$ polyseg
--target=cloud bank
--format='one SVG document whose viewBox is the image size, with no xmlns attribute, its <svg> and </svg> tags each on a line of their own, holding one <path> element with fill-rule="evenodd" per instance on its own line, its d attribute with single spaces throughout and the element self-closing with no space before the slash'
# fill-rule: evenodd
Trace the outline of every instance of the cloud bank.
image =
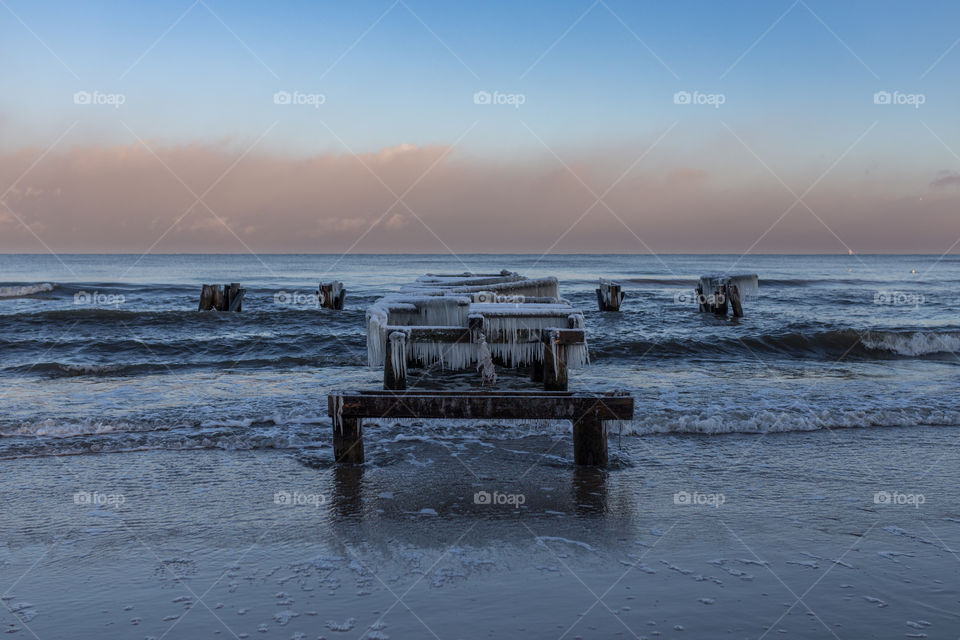
<svg viewBox="0 0 960 640">
<path fill-rule="evenodd" d="M 767 173 L 745 174 L 734 180 L 706 166 L 640 166 L 622 176 L 630 162 L 599 151 L 567 157 L 569 170 L 552 156 L 537 159 L 477 158 L 443 146 L 403 145 L 357 156 L 329 153 L 299 158 L 239 149 L 226 143 L 164 147 L 150 145 L 84 146 L 42 156 L 42 150 L 28 149 L 0 154 L 0 190 L 7 190 L 0 207 L 0 252 L 44 252 L 43 242 L 54 252 L 242 252 L 315 253 L 368 252 L 426 253 L 697 252 L 847 252 L 942 252 L 960 235 L 959 192 L 942 188 L 954 182 L 954 175 L 917 177 L 918 193 L 898 196 L 848 178 L 823 182 L 805 200 L 812 213 Z M 619 179 L 601 203 L 595 199 Z"/>
</svg>

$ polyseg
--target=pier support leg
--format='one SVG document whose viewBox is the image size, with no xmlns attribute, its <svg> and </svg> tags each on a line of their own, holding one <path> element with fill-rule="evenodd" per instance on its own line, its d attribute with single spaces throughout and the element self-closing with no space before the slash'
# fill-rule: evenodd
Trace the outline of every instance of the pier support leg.
<svg viewBox="0 0 960 640">
<path fill-rule="evenodd" d="M 334 421 L 333 440 L 335 462 L 344 463 L 360 464 L 364 462 L 364 452 L 362 434 L 362 418 L 340 417 L 338 426 L 336 418 Z"/>
<path fill-rule="evenodd" d="M 601 279 L 597 290 L 598 306 L 600 311 L 619 311 L 624 295 L 622 292 L 621 285 L 619 284 Z"/>
<path fill-rule="evenodd" d="M 398 331 L 388 335 L 388 349 L 384 359 L 384 390 L 406 390 L 407 361 L 406 346 L 406 335 Z"/>
<path fill-rule="evenodd" d="M 587 414 L 573 421 L 574 460 L 577 465 L 606 465 L 608 460 L 608 453 L 605 423 L 593 414 Z"/>
<path fill-rule="evenodd" d="M 728 300 L 725 286 L 722 286 L 715 289 L 713 293 L 714 301 L 710 307 L 714 314 L 722 316 L 726 316 L 728 311 Z"/>
<path fill-rule="evenodd" d="M 567 345 L 557 344 L 551 336 L 544 344 L 544 354 L 542 368 L 544 385 L 544 389 L 548 391 L 568 391 Z"/>
</svg>

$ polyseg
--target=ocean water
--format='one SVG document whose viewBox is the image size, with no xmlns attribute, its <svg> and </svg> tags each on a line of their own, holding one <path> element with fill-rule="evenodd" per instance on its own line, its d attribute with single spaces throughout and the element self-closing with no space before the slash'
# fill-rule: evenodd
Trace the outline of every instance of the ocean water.
<svg viewBox="0 0 960 640">
<path fill-rule="evenodd" d="M 530 276 L 557 275 L 562 295 L 585 312 L 592 366 L 572 373 L 571 389 L 627 389 L 637 398 L 637 418 L 618 428 L 619 434 L 769 432 L 867 427 L 960 425 L 960 409 L 954 396 L 960 377 L 956 352 L 960 347 L 960 259 L 955 256 L 516 256 L 255 256 L 249 255 L 99 256 L 8 255 L 0 258 L 0 375 L 5 403 L 0 419 L 0 458 L 93 451 L 244 447 L 299 448 L 325 446 L 325 395 L 334 388 L 377 387 L 382 373 L 365 367 L 364 310 L 373 300 L 424 273 L 495 272 L 505 267 Z M 717 271 L 758 273 L 761 295 L 746 302 L 746 317 L 738 321 L 697 313 L 692 294 L 697 275 Z M 200 283 L 233 281 L 248 288 L 242 314 L 197 313 Z M 597 313 L 593 288 L 600 276 L 622 281 L 627 296 L 621 313 Z M 313 295 L 319 280 L 342 280 L 349 291 L 343 313 L 317 309 Z M 417 383 L 427 387 L 477 384 L 473 373 L 433 376 Z M 520 433 L 565 432 L 566 425 L 518 425 Z M 530 386 L 521 376 L 501 372 L 504 386 Z M 483 425 L 428 426 L 441 431 L 483 430 Z"/>
<path fill-rule="evenodd" d="M 283 639 L 492 638 L 954 638 L 960 637 L 960 406 L 957 402 L 960 268 L 957 257 L 900 256 L 483 256 L 3 256 L 0 260 L 0 628 L 16 637 L 196 639 L 206 637 Z M 603 470 L 574 466 L 569 424 L 388 421 L 365 424 L 365 466 L 334 466 L 325 394 L 337 388 L 378 388 L 383 372 L 366 368 L 364 310 L 374 299 L 425 272 L 499 271 L 558 276 L 562 294 L 585 312 L 592 366 L 570 373 L 571 389 L 626 389 L 636 397 L 636 419 L 612 429 L 610 466 Z M 760 274 L 760 293 L 739 321 L 697 313 L 692 294 L 697 274 L 728 270 Z M 240 314 L 197 313 L 200 283 L 239 281 L 249 290 Z M 622 280 L 627 296 L 621 314 L 595 312 L 594 282 L 598 276 Z M 320 280 L 341 279 L 349 291 L 344 312 L 317 309 L 310 297 Z M 429 375 L 409 378 L 424 386 L 475 386 L 475 372 Z M 524 375 L 501 371 L 501 385 L 534 388 Z"/>
</svg>

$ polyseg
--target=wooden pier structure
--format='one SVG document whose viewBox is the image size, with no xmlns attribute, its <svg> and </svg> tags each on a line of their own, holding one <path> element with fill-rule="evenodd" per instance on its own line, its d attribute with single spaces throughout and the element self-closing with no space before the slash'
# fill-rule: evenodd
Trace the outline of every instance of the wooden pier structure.
<svg viewBox="0 0 960 640">
<path fill-rule="evenodd" d="M 529 419 L 564 419 L 573 422 L 574 461 L 579 465 L 606 465 L 608 457 L 605 421 L 628 420 L 633 416 L 634 400 L 629 394 L 612 394 L 524 391 L 426 391 L 412 390 L 404 392 L 384 391 L 357 391 L 336 393 L 328 396 L 328 410 L 333 422 L 334 457 L 337 462 L 364 463 L 362 424 L 363 418 L 474 419 L 524 420 Z"/>
<path fill-rule="evenodd" d="M 198 311 L 207 311 L 212 310 L 221 311 L 240 312 L 242 309 L 242 301 L 245 295 L 246 290 L 240 287 L 240 283 L 233 283 L 222 285 L 210 285 L 206 284 L 202 285 L 201 295 L 198 308 Z"/>
<path fill-rule="evenodd" d="M 370 367 L 383 367 L 383 390 L 336 392 L 328 396 L 328 410 L 333 422 L 334 456 L 338 463 L 363 463 L 362 420 L 368 418 L 523 420 L 536 419 L 570 420 L 573 424 L 574 458 L 577 465 L 604 465 L 607 461 L 606 420 L 630 420 L 633 415 L 633 397 L 620 393 L 569 392 L 568 370 L 589 364 L 584 315 L 559 296 L 557 278 L 527 278 L 507 270 L 494 274 L 428 274 L 375 302 L 366 312 L 368 359 Z M 482 390 L 437 390 L 407 389 L 409 368 L 437 368 L 454 371 L 476 368 L 480 373 Z M 496 367 L 528 369 L 532 380 L 543 383 L 543 391 L 486 389 L 497 384 Z"/>
<path fill-rule="evenodd" d="M 622 302 L 625 296 L 619 283 L 600 278 L 598 288 L 596 289 L 599 311 L 619 311 Z"/>
</svg>

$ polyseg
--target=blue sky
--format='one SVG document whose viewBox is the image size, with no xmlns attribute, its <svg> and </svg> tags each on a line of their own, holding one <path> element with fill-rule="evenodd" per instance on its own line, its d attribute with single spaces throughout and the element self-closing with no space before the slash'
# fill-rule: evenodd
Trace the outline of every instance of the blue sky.
<svg viewBox="0 0 960 640">
<path fill-rule="evenodd" d="M 602 189 L 647 149 L 640 169 L 650 174 L 702 170 L 718 193 L 765 184 L 799 193 L 817 181 L 844 191 L 843 208 L 865 193 L 883 192 L 891 203 L 921 202 L 935 177 L 960 171 L 960 137 L 956 125 L 960 63 L 960 5 L 950 2 L 775 0 L 732 2 L 629 2 L 625 0 L 455 3 L 418 0 L 370 2 L 232 2 L 212 0 L 153 3 L 2 0 L 0 46 L 6 71 L 0 76 L 0 152 L 14 154 L 23 149 L 101 147 L 146 144 L 159 150 L 213 145 L 239 153 L 250 150 L 283 158 L 307 158 L 323 154 L 375 153 L 399 145 L 456 147 L 456 155 L 490 166 L 576 165 L 594 189 Z M 76 91 L 122 96 L 122 106 L 74 104 Z M 321 105 L 274 103 L 277 91 L 324 97 Z M 474 103 L 478 91 L 511 96 L 522 105 Z M 921 106 L 874 103 L 877 91 L 924 102 Z M 676 92 L 684 92 L 723 104 L 676 104 Z"/>
</svg>

